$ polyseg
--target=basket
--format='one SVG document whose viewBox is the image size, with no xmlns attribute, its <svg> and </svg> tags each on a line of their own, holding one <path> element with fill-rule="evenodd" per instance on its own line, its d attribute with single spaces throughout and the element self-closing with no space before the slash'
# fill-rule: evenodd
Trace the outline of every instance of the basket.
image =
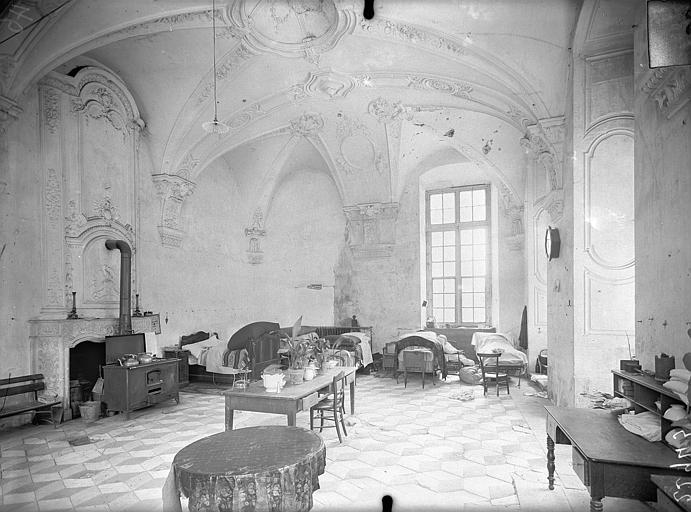
<svg viewBox="0 0 691 512">
<path fill-rule="evenodd" d="M 79 407 L 81 417 L 87 422 L 91 422 L 95 421 L 99 418 L 101 410 L 101 401 L 87 401 L 80 404 Z"/>
</svg>

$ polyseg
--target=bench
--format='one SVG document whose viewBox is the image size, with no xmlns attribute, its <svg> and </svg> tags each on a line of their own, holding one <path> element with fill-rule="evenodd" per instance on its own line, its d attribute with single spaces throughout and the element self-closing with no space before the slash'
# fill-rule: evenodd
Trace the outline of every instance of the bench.
<svg viewBox="0 0 691 512">
<path fill-rule="evenodd" d="M 34 412 L 33 423 L 38 423 L 38 421 L 43 419 L 52 423 L 56 428 L 62 419 L 63 410 L 62 401 L 56 400 L 46 400 L 39 397 L 38 392 L 45 389 L 45 383 L 43 374 L 32 374 L 23 376 L 0 379 L 0 399 L 2 399 L 2 404 L 0 404 L 0 418 L 8 417 L 29 412 Z M 6 405 L 7 397 L 17 395 L 28 395 L 25 399 L 10 405 Z"/>
</svg>

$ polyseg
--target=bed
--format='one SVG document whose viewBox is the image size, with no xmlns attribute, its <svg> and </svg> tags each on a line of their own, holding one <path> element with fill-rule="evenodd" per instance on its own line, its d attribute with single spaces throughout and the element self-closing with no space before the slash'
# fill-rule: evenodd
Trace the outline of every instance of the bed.
<svg viewBox="0 0 691 512">
<path fill-rule="evenodd" d="M 261 373 L 268 365 L 281 363 L 278 353 L 281 337 L 279 324 L 271 322 L 261 321 L 251 323 L 243 327 L 234 333 L 227 342 L 220 340 L 217 334 L 204 331 L 199 331 L 187 336 L 182 336 L 180 340 L 180 348 L 190 352 L 189 361 L 189 377 L 191 382 L 211 382 L 223 384 L 233 384 L 239 376 L 245 375 L 252 380 L 257 380 L 261 378 Z"/>
<path fill-rule="evenodd" d="M 246 373 L 249 380 L 260 380 L 262 371 L 269 365 L 282 363 L 280 352 L 281 340 L 292 332 L 292 328 L 281 328 L 278 323 L 263 321 L 251 323 L 236 331 L 227 342 L 221 341 L 215 333 L 200 331 L 180 338 L 180 348 L 190 351 L 189 364 L 190 382 L 212 382 L 222 384 L 233 384 L 240 374 Z M 312 326 L 301 326 L 300 335 L 316 333 L 318 337 L 326 338 L 334 348 L 330 349 L 330 356 L 340 360 L 344 366 L 355 366 L 362 369 L 372 363 L 372 327 Z"/>
<path fill-rule="evenodd" d="M 499 364 L 503 370 L 510 374 L 518 377 L 518 387 L 520 387 L 520 380 L 522 376 L 527 374 L 528 366 L 528 358 L 526 354 L 519 349 L 515 348 L 509 337 L 505 334 L 499 333 L 489 333 L 477 332 L 473 334 L 471 343 L 474 348 L 476 353 L 490 353 L 500 351 L 501 355 L 499 359 Z"/>
<path fill-rule="evenodd" d="M 395 343 L 395 359 L 397 366 L 394 375 L 405 370 L 403 359 L 404 351 L 414 350 L 423 352 L 425 361 L 425 371 L 431 373 L 440 372 L 442 378 L 446 378 L 448 374 L 459 374 L 460 369 L 466 366 L 473 366 L 476 362 L 464 356 L 464 351 L 456 348 L 453 344 L 449 342 L 446 336 L 430 330 L 425 330 L 402 334 Z"/>
</svg>

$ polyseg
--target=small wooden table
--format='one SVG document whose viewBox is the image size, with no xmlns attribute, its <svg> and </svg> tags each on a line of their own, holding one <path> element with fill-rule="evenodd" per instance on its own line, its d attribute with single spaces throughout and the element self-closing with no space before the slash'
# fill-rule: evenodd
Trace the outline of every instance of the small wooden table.
<svg viewBox="0 0 691 512">
<path fill-rule="evenodd" d="M 324 473 L 326 461 L 326 449 L 323 439 L 316 433 L 303 428 L 280 426 L 258 426 L 223 432 L 198 440 L 179 451 L 174 458 L 169 476 L 163 490 L 163 511 L 180 511 L 180 493 L 189 498 L 189 511 L 202 512 L 260 510 L 279 510 L 285 512 L 306 512 L 312 508 L 312 493 L 319 488 L 318 476 Z"/>
<path fill-rule="evenodd" d="M 318 392 L 331 386 L 333 379 L 339 372 L 343 371 L 350 388 L 350 398 L 351 414 L 355 413 L 355 397 L 356 367 L 336 367 L 327 371 L 322 375 L 318 375 L 313 379 L 297 385 L 287 384 L 279 393 L 266 391 L 261 381 L 253 382 L 245 389 L 230 389 L 224 392 L 225 398 L 225 430 L 232 430 L 234 411 L 240 410 L 287 415 L 288 426 L 295 426 L 297 412 L 309 410 L 318 400 Z"/>
<path fill-rule="evenodd" d="M 656 487 L 651 480 L 651 474 L 685 476 L 684 463 L 674 450 L 660 442 L 650 442 L 628 431 L 619 423 L 616 415 L 609 411 L 578 408 L 565 408 L 546 406 L 547 416 L 547 461 L 549 489 L 554 490 L 554 443 L 573 445 L 572 462 L 574 470 L 589 491 L 591 497 L 590 510 L 596 512 L 603 510 L 602 499 L 607 496 L 652 501 L 656 500 Z"/>
</svg>

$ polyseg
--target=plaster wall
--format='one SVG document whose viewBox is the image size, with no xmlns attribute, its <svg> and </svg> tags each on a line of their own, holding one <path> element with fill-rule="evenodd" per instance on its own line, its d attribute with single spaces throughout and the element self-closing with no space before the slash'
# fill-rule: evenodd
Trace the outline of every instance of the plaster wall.
<svg viewBox="0 0 691 512">
<path fill-rule="evenodd" d="M 683 367 L 681 357 L 691 350 L 691 246 L 689 240 L 689 207 L 691 201 L 691 104 L 688 85 L 691 81 L 691 65 L 650 70 L 648 63 L 645 10 L 641 14 L 635 36 L 635 117 L 646 121 L 636 124 L 635 174 L 636 236 L 636 265 L 637 269 L 635 313 L 636 323 L 636 353 L 644 369 L 654 370 L 654 357 L 662 352 L 675 356 L 676 367 Z"/>
<path fill-rule="evenodd" d="M 0 326 L 0 378 L 6 378 L 10 372 L 14 375 L 28 374 L 31 370 L 30 353 L 28 349 L 29 319 L 39 311 L 41 294 L 40 249 L 40 217 L 36 212 L 40 211 L 41 197 L 41 168 L 39 164 L 38 115 L 38 94 L 35 86 L 24 95 L 20 104 L 23 111 L 17 119 L 8 122 L 5 133 L 0 136 L 0 246 Z"/>
</svg>

